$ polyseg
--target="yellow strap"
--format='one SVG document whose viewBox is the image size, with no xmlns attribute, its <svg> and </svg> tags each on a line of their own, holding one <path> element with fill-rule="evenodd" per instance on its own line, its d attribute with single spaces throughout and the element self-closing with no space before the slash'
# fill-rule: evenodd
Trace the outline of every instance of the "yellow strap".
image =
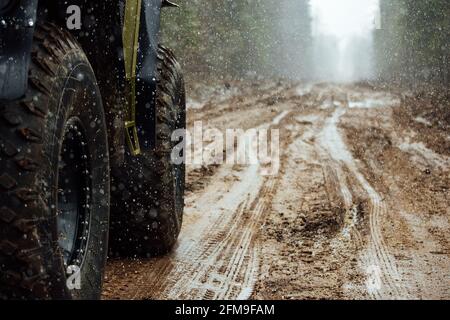
<svg viewBox="0 0 450 320">
<path fill-rule="evenodd" d="M 128 144 L 133 155 L 139 155 L 141 151 L 138 139 L 136 124 L 136 78 L 137 60 L 139 36 L 141 11 L 141 0 L 126 0 L 126 5 L 125 9 L 123 33 L 124 58 L 126 78 L 130 91 L 130 95 L 128 99 L 127 118 L 125 125 L 126 136 Z"/>
</svg>

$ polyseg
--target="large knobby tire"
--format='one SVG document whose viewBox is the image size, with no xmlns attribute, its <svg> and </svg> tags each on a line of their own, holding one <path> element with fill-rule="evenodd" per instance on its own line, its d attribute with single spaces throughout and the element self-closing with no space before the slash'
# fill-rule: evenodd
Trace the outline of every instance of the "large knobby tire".
<svg viewBox="0 0 450 320">
<path fill-rule="evenodd" d="M 111 255 L 147 257 L 164 254 L 170 251 L 176 242 L 181 228 L 184 207 L 185 169 L 184 161 L 180 164 L 172 163 L 171 156 L 173 149 L 180 141 L 172 141 L 172 133 L 178 129 L 183 130 L 186 126 L 186 110 L 184 82 L 179 64 L 170 50 L 160 46 L 158 50 L 156 107 L 156 119 L 157 145 L 154 151 L 143 152 L 140 156 L 133 156 L 127 153 L 124 166 L 113 172 L 112 196 L 111 237 Z"/>
<path fill-rule="evenodd" d="M 6 299 L 94 299 L 100 297 L 107 251 L 109 216 L 109 161 L 105 118 L 100 94 L 93 71 L 82 49 L 69 33 L 53 25 L 47 24 L 36 28 L 29 74 L 29 87 L 24 98 L 17 101 L 0 103 L 0 297 Z"/>
</svg>

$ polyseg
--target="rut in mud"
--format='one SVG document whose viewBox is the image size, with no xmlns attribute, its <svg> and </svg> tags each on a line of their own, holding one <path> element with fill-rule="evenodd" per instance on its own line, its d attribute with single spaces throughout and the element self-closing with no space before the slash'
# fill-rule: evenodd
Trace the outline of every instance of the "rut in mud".
<svg viewBox="0 0 450 320">
<path fill-rule="evenodd" d="M 280 133 L 280 170 L 275 176 L 263 176 L 260 164 L 240 165 L 188 166 L 188 190 L 183 230 L 174 252 L 164 257 L 142 260 L 110 260 L 103 295 L 105 299 L 333 299 L 356 298 L 380 299 L 429 298 L 449 298 L 450 262 L 448 236 L 450 230 L 448 193 L 450 157 L 426 141 L 422 141 L 417 127 L 409 125 L 402 114 L 400 97 L 367 86 L 321 85 L 307 86 L 285 83 L 260 83 L 239 89 L 228 89 L 230 95 L 211 96 L 205 101 L 192 101 L 188 121 L 190 126 L 201 120 L 206 128 L 278 129 Z M 443 138 L 436 133 L 436 143 Z"/>
</svg>

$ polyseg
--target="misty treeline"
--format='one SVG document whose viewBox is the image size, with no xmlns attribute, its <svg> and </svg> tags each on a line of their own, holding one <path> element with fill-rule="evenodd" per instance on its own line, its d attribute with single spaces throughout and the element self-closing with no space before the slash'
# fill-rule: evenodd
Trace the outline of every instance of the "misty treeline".
<svg viewBox="0 0 450 320">
<path fill-rule="evenodd" d="M 426 83 L 432 85 L 440 85 L 449 86 L 450 63 L 449 59 L 450 51 L 450 0 L 380 0 L 381 22 L 381 30 L 375 30 L 375 42 L 376 62 L 378 74 L 381 79 L 412 87 Z"/>
<path fill-rule="evenodd" d="M 165 9 L 162 18 L 162 41 L 174 50 L 181 60 L 187 76 L 196 79 L 262 77 L 281 77 L 310 80 L 319 79 L 321 74 L 327 75 L 328 80 L 346 79 L 345 75 L 329 76 L 335 73 L 348 73 L 347 78 L 352 79 L 351 73 L 357 72 L 365 76 L 369 74 L 377 80 L 405 85 L 428 83 L 449 85 L 449 66 L 450 4 L 449 0 L 380 0 L 381 29 L 373 31 L 374 51 L 372 61 L 368 62 L 360 57 L 365 55 L 363 51 L 373 49 L 366 39 L 353 39 L 347 45 L 354 49 L 351 54 L 350 64 L 343 69 L 336 69 L 326 58 L 338 54 L 336 40 L 323 34 L 320 39 L 312 39 L 312 21 L 309 0 L 176 0 L 181 7 L 177 9 Z M 374 72 L 363 70 L 370 67 Z"/>
<path fill-rule="evenodd" d="M 165 44 L 172 48 L 179 57 L 188 76 L 224 78 L 267 77 L 273 76 L 302 78 L 307 76 L 309 72 L 307 68 L 310 55 L 311 33 L 311 23 L 308 0 L 178 0 L 179 9 L 165 9 L 162 18 L 162 39 Z"/>
</svg>

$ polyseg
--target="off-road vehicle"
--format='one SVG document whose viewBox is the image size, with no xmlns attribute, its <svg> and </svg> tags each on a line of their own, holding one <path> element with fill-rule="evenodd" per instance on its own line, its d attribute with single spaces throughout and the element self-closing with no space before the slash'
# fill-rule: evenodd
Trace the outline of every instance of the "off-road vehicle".
<svg viewBox="0 0 450 320">
<path fill-rule="evenodd" d="M 183 140 L 171 141 L 172 131 L 185 128 L 185 90 L 179 64 L 170 50 L 158 44 L 161 8 L 174 5 L 166 0 L 0 0 L 0 299 L 94 299 L 100 297 L 107 254 L 148 257 L 168 252 L 176 241 L 182 224 L 185 165 L 176 165 L 171 159 L 172 148 Z M 78 17 L 81 28 L 75 26 Z"/>
</svg>

